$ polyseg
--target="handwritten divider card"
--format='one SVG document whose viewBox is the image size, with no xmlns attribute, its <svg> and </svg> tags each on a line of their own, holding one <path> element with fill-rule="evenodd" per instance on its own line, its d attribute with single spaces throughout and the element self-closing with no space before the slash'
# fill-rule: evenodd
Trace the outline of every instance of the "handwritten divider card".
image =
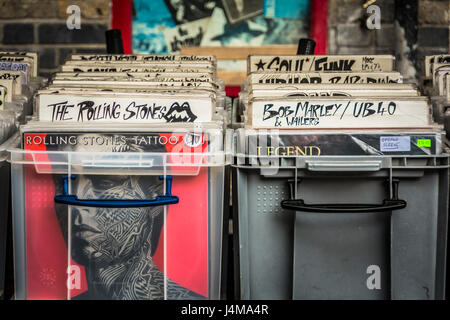
<svg viewBox="0 0 450 320">
<path fill-rule="evenodd" d="M 212 120 L 213 111 L 215 102 L 211 96 L 205 95 L 202 98 L 199 93 L 194 96 L 164 95 L 150 94 L 145 97 L 131 95 L 127 97 L 114 95 L 106 96 L 91 94 L 74 94 L 70 95 L 60 94 L 44 94 L 36 94 L 38 118 L 41 121 L 48 121 L 77 122 L 82 123 L 91 122 L 140 123 L 138 122 L 153 123 L 184 122 L 207 122 Z"/>
<path fill-rule="evenodd" d="M 308 129 L 345 128 L 417 128 L 430 126 L 430 109 L 426 98 L 418 97 L 402 98 L 381 98 L 359 97 L 355 98 L 337 97 L 311 97 L 307 98 L 294 98 L 269 100 L 265 98 L 255 98 L 250 103 L 250 122 L 253 128 Z"/>
<path fill-rule="evenodd" d="M 9 54 L 1 55 L 0 53 L 0 61 L 3 62 L 25 63 L 27 63 L 30 65 L 30 69 L 31 77 L 37 77 L 38 70 L 37 61 L 35 61 L 33 57 L 31 57 L 20 55 L 7 55 Z"/>
<path fill-rule="evenodd" d="M 364 72 L 361 73 L 357 72 L 353 73 L 347 72 L 331 72 L 317 73 L 319 72 L 292 73 L 288 72 L 284 73 L 275 73 L 271 72 L 269 73 L 253 73 L 248 76 L 248 83 L 253 84 L 275 84 L 279 83 L 292 84 L 299 84 L 303 83 L 312 84 L 324 83 L 335 84 L 359 84 L 382 83 L 403 83 L 403 78 L 399 72 L 372 72 L 374 73 Z"/>
<path fill-rule="evenodd" d="M 433 73 L 433 64 L 436 63 L 450 63 L 450 54 L 446 54 L 442 55 L 437 55 L 425 56 L 424 60 L 424 64 L 425 78 L 429 79 L 430 78 L 432 77 Z"/>
<path fill-rule="evenodd" d="M 138 62 L 140 63 L 118 62 L 98 61 L 94 62 L 90 61 L 83 61 L 67 61 L 62 67 L 66 66 L 68 68 L 86 67 L 97 68 L 178 68 L 185 68 L 206 69 L 216 71 L 216 66 L 211 63 L 198 63 L 194 62 L 184 63 L 174 62 L 176 63 L 166 62 L 156 62 L 146 63 Z"/>
<path fill-rule="evenodd" d="M 97 64 L 94 65 L 91 64 L 87 65 L 63 65 L 61 68 L 62 73 L 117 73 L 124 72 L 133 73 L 137 72 L 154 73 L 161 73 L 165 72 L 172 73 L 176 72 L 189 73 L 208 73 L 215 74 L 215 69 L 204 66 L 200 67 L 194 66 L 194 67 L 179 65 L 181 66 L 165 65 L 117 65 L 100 66 Z"/>
<path fill-rule="evenodd" d="M 82 77 L 72 78 L 54 79 L 52 83 L 57 84 L 71 83 L 77 82 L 80 84 L 99 81 L 98 83 L 103 82 L 110 82 L 112 85 L 117 84 L 129 84 L 145 86 L 152 82 L 164 82 L 168 84 L 173 82 L 192 83 L 215 83 L 214 79 L 208 78 L 199 78 L 187 76 L 173 77 L 164 77 L 164 76 L 153 78 L 127 78 L 113 77 L 111 76 L 107 78 L 97 77 Z"/>
<path fill-rule="evenodd" d="M 15 88 L 15 83 L 16 81 L 12 79 L 0 79 L 0 87 L 4 88 L 4 96 L 5 102 L 7 102 L 9 103 L 13 101 L 13 97 L 15 94 L 14 90 Z"/>
<path fill-rule="evenodd" d="M 277 56 L 249 55 L 247 65 L 248 73 L 259 72 L 315 72 L 342 71 L 353 72 L 357 71 L 364 72 L 394 71 L 394 65 L 395 57 L 390 55 L 351 55 L 347 56 L 339 55 L 283 55 Z"/>
<path fill-rule="evenodd" d="M 207 63 L 216 63 L 215 56 L 186 55 L 169 55 L 147 54 L 135 54 L 131 55 L 125 54 L 72 54 L 69 60 L 76 61 L 95 61 L 118 62 L 173 62 L 182 63 L 186 62 Z"/>
<path fill-rule="evenodd" d="M 168 78 L 192 77 L 192 75 L 180 72 L 170 73 L 143 73 L 139 72 L 129 73 L 125 72 L 117 73 L 97 73 L 57 73 L 54 78 L 55 79 L 85 78 L 135 78 L 137 79 L 154 78 L 156 79 L 161 77 Z M 207 78 L 212 80 L 213 78 L 212 73 L 195 73 L 194 77 L 197 79 L 203 79 Z"/>
<path fill-rule="evenodd" d="M 329 97 L 333 96 L 335 97 L 344 96 L 351 97 L 367 97 L 371 96 L 376 97 L 416 97 L 420 95 L 418 91 L 414 89 L 398 89 L 394 90 L 390 89 L 381 89 L 335 88 L 331 86 L 329 88 L 317 89 L 310 86 L 309 88 L 300 88 L 294 90 L 290 88 L 282 89 L 284 88 L 279 88 L 271 90 L 269 89 L 253 89 L 247 98 L 249 99 L 265 97 L 269 99 L 275 97 L 282 97 L 286 98 L 293 97 Z"/>
<path fill-rule="evenodd" d="M 20 62 L 10 62 L 0 61 L 0 70 L 15 71 L 22 71 L 25 75 L 27 82 L 31 80 L 31 75 L 32 71 L 31 70 L 30 63 Z"/>
<path fill-rule="evenodd" d="M 446 87 L 446 81 L 445 79 L 448 74 L 450 74 L 450 64 L 447 66 L 442 66 L 435 70 L 433 79 L 434 77 L 435 81 L 434 84 L 435 89 L 434 93 L 439 96 L 444 96 L 446 95 L 445 91 Z"/>
<path fill-rule="evenodd" d="M 447 103 L 450 104 L 450 74 L 447 74 L 445 78 L 446 89 Z"/>
<path fill-rule="evenodd" d="M 175 82 L 147 81 L 149 80 L 138 82 L 116 81 L 94 80 L 92 79 L 87 81 L 73 80 L 61 80 L 55 81 L 47 87 L 53 89 L 70 88 L 86 89 L 111 90 L 126 90 L 124 91 L 133 90 L 137 92 L 146 92 L 153 89 L 162 88 L 198 88 L 216 90 L 217 86 L 216 84 L 207 82 L 180 82 L 182 81 Z"/>
<path fill-rule="evenodd" d="M 163 87 L 150 88 L 146 87 L 142 90 L 138 90 L 131 88 L 126 89 L 122 88 L 102 90 L 97 88 L 89 88 L 69 87 L 59 88 L 55 89 L 49 87 L 38 92 L 40 95 L 47 94 L 79 95 L 82 94 L 86 95 L 105 96 L 112 96 L 110 95 L 128 97 L 131 95 L 134 97 L 141 97 L 146 98 L 150 95 L 154 96 L 156 95 L 161 96 L 171 96 L 175 95 L 180 96 L 184 96 L 210 98 L 214 101 L 217 107 L 217 100 L 218 93 L 212 89 L 202 89 L 196 88 L 195 90 L 192 88 L 186 87 L 175 89 Z"/>
</svg>

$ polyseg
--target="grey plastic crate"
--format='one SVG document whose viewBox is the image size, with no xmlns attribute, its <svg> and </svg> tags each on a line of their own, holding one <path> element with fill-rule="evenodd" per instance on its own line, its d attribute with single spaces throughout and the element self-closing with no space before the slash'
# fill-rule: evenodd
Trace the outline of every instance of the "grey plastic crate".
<svg viewBox="0 0 450 320">
<path fill-rule="evenodd" d="M 233 177 L 235 249 L 237 254 L 236 275 L 236 297 L 243 299 L 444 299 L 445 288 L 446 244 L 447 239 L 449 188 L 449 154 L 440 156 L 368 157 L 307 157 L 275 158 L 273 167 L 242 165 L 234 165 Z M 395 199 L 397 194 L 398 199 L 406 201 L 406 208 L 390 211 L 350 213 L 350 208 L 356 204 L 381 204 L 386 199 Z M 340 204 L 328 213 L 283 209 L 280 202 L 294 198 L 308 204 Z M 304 210 L 314 211 L 318 206 L 311 206 Z"/>
</svg>

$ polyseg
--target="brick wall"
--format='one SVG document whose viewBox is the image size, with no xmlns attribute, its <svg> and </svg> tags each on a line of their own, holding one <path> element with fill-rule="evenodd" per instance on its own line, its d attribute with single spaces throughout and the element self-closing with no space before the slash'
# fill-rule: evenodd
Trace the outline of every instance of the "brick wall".
<svg viewBox="0 0 450 320">
<path fill-rule="evenodd" d="M 421 61 L 425 55 L 439 54 L 450 52 L 450 36 L 449 32 L 450 28 L 450 0 L 421 0 L 419 3 L 418 19 L 419 23 L 417 55 L 417 59 Z M 418 67 L 418 72 L 422 72 L 422 66 L 421 63 Z"/>
<path fill-rule="evenodd" d="M 58 70 L 58 66 L 63 63 L 68 55 L 72 53 L 100 53 L 106 51 L 105 38 L 104 32 L 110 27 L 110 0 L 80 0 L 76 1 L 66 0 L 0 0 L 0 50 L 24 50 L 35 51 L 39 53 L 39 60 L 40 74 L 45 77 Z M 66 21 L 70 14 L 66 13 L 67 7 L 73 4 L 79 6 L 81 13 L 81 29 L 68 30 Z"/>
<path fill-rule="evenodd" d="M 329 0 L 329 16 L 328 53 L 333 54 L 396 54 L 398 59 L 399 50 L 398 45 L 400 36 L 397 28 L 395 12 L 395 0 L 379 0 L 374 3 L 380 7 L 381 19 L 381 29 L 369 30 L 366 26 L 367 13 L 363 6 L 366 1 L 358 0 Z M 421 60 L 424 55 L 449 52 L 450 0 L 418 0 L 418 18 L 417 43 L 410 48 L 416 51 L 416 61 L 412 62 L 416 70 L 416 77 L 421 74 L 422 70 Z"/>
</svg>

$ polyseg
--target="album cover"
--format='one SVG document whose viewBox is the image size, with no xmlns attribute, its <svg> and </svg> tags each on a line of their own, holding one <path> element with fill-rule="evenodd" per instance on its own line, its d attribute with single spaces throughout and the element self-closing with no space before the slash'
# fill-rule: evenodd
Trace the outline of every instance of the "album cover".
<svg viewBox="0 0 450 320">
<path fill-rule="evenodd" d="M 238 146 L 239 153 L 260 157 L 269 156 L 275 156 L 279 157 L 288 156 L 360 156 L 370 155 L 375 156 L 387 155 L 391 156 L 408 155 L 435 155 L 442 153 L 441 138 L 442 134 L 438 132 L 413 132 L 409 133 L 401 132 L 349 132 L 343 133 L 335 132 L 319 133 L 315 132 L 302 134 L 303 133 L 269 132 L 264 133 L 248 132 L 242 131 L 240 134 L 244 136 L 243 145 Z"/>
<path fill-rule="evenodd" d="M 109 152 L 98 161 L 104 161 L 106 167 L 112 153 L 142 152 L 163 153 L 175 158 L 175 153 L 202 153 L 208 150 L 208 134 L 160 132 L 149 133 L 135 132 L 108 133 L 104 132 L 39 132 L 31 129 L 22 135 L 22 145 L 25 150 L 46 151 L 50 153 L 34 154 L 36 162 L 44 164 L 28 165 L 24 169 L 26 236 L 26 299 L 85 299 L 144 300 L 167 299 L 205 299 L 209 297 L 209 196 L 209 172 L 207 167 L 189 168 L 197 170 L 188 175 L 177 175 L 177 171 L 187 169 L 166 166 L 167 176 L 172 176 L 171 194 L 179 198 L 179 203 L 162 206 L 123 208 L 88 207 L 55 203 L 54 196 L 66 193 L 62 174 L 58 174 L 58 156 L 49 151 Z M 151 199 L 166 193 L 163 186 L 165 181 L 156 175 L 127 175 L 129 169 L 124 165 L 123 174 L 78 174 L 68 181 L 68 191 L 81 199 Z M 39 174 L 36 169 L 52 170 L 54 174 Z"/>
</svg>

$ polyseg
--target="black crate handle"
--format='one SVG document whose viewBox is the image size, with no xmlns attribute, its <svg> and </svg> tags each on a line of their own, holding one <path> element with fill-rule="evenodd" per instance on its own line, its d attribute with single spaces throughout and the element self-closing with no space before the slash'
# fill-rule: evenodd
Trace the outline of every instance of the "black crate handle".
<svg viewBox="0 0 450 320">
<path fill-rule="evenodd" d="M 404 200 L 398 199 L 398 188 L 399 180 L 392 180 L 393 193 L 393 197 L 385 200 L 380 204 L 351 204 L 339 203 L 317 204 L 306 204 L 303 199 L 287 199 L 281 201 L 281 207 L 284 209 L 299 211 L 321 213 L 361 213 L 384 212 L 388 212 L 405 208 L 408 203 Z"/>
</svg>

